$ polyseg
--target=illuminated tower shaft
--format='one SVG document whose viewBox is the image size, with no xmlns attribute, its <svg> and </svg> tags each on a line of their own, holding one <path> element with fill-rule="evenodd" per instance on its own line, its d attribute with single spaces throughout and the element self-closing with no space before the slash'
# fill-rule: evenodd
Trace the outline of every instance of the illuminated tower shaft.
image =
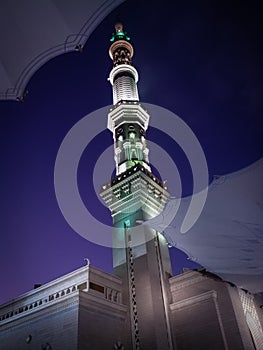
<svg viewBox="0 0 263 350">
<path fill-rule="evenodd" d="M 102 186 L 101 196 L 111 211 L 114 226 L 112 239 L 113 243 L 113 261 L 115 274 L 122 278 L 123 284 L 123 301 L 128 307 L 129 317 L 127 321 L 127 329 L 125 349 L 164 350 L 173 348 L 171 340 L 168 304 L 169 306 L 168 277 L 172 274 L 168 249 L 164 236 L 142 223 L 161 213 L 169 195 L 163 183 L 152 174 L 149 164 L 145 133 L 149 120 L 149 115 L 139 102 L 137 86 L 138 76 L 137 70 L 132 66 L 133 48 L 130 43 L 130 39 L 123 30 L 122 25 L 118 23 L 115 27 L 116 32 L 111 39 L 112 43 L 109 50 L 110 56 L 113 61 L 113 67 L 109 79 L 113 88 L 113 105 L 108 115 L 108 128 L 113 132 L 116 167 L 116 178 Z"/>
<path fill-rule="evenodd" d="M 113 87 L 113 106 L 108 116 L 108 128 L 112 131 L 114 140 L 115 150 L 116 174 L 118 175 L 138 163 L 142 164 L 147 170 L 151 171 L 149 164 L 148 154 L 149 152 L 146 145 L 145 132 L 148 126 L 149 116 L 145 109 L 143 109 L 139 101 L 137 85 L 138 77 L 137 70 L 131 64 L 134 51 L 132 46 L 129 41 L 130 39 L 123 31 L 122 24 L 116 24 L 116 32 L 111 39 L 113 42 L 109 50 L 109 54 L 113 61 L 113 69 L 111 70 L 109 79 Z"/>
</svg>

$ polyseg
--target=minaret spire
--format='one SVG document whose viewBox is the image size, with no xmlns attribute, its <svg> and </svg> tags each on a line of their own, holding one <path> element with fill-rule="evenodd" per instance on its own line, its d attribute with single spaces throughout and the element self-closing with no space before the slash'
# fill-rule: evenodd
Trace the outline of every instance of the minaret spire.
<svg viewBox="0 0 263 350">
<path fill-rule="evenodd" d="M 115 32 L 112 36 L 111 41 L 112 43 L 109 49 L 109 54 L 113 62 L 113 67 L 110 73 L 109 79 L 112 85 L 113 91 L 113 105 L 108 116 L 108 128 L 112 131 L 114 140 L 115 148 L 116 174 L 118 175 L 124 172 L 138 163 L 143 165 L 147 171 L 152 171 L 149 165 L 148 150 L 146 143 L 145 132 L 148 126 L 149 118 L 147 111 L 143 108 L 139 102 L 139 97 L 137 85 L 138 79 L 138 73 L 136 69 L 132 64 L 132 58 L 134 53 L 134 49 L 130 42 L 130 38 L 124 30 L 122 23 L 117 22 L 115 26 Z"/>
<path fill-rule="evenodd" d="M 130 38 L 127 34 L 123 29 L 123 25 L 119 21 L 115 26 L 115 32 L 110 40 L 112 43 L 109 49 L 109 54 L 113 62 L 113 68 L 110 74 L 109 79 L 113 87 L 113 105 L 120 101 L 125 100 L 138 101 L 139 99 L 137 86 L 138 76 L 137 70 L 132 66 L 132 59 L 134 52 L 133 47 L 130 42 Z"/>
<path fill-rule="evenodd" d="M 126 32 L 124 32 L 122 23 L 118 22 L 115 26 L 115 33 L 112 34 L 112 38 L 109 40 L 113 43 L 112 44 L 109 49 L 109 54 L 113 62 L 114 67 L 121 64 L 127 64 L 131 65 L 132 61 L 131 60 L 134 52 L 133 47 L 130 42 L 130 37 L 128 37 Z"/>
</svg>

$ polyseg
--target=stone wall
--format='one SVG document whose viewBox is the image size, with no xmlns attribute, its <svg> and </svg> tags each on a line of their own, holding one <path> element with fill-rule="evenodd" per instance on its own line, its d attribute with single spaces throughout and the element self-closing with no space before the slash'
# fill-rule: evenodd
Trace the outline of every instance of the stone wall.
<svg viewBox="0 0 263 350">
<path fill-rule="evenodd" d="M 242 307 L 238 292 L 238 288 L 223 281 L 215 275 L 209 273 L 204 270 L 202 271 L 188 271 L 178 276 L 170 278 L 170 285 L 172 297 L 172 302 L 170 306 L 171 320 L 171 325 L 174 341 L 178 350 L 207 349 L 219 350 L 228 349 L 250 350 L 254 349 L 252 341 L 244 315 L 242 311 Z"/>
</svg>

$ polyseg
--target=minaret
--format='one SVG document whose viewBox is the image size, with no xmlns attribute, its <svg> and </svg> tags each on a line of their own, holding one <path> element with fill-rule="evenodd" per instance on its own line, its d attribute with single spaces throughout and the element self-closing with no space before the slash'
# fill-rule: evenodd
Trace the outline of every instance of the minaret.
<svg viewBox="0 0 263 350">
<path fill-rule="evenodd" d="M 132 65 L 132 59 L 134 51 L 129 38 L 124 31 L 121 23 L 117 23 L 115 27 L 116 32 L 111 38 L 112 43 L 109 49 L 109 54 L 113 62 L 113 68 L 110 73 L 109 79 L 113 87 L 113 107 L 109 113 L 108 122 L 108 128 L 112 131 L 114 140 L 115 148 L 116 176 L 138 163 L 143 165 L 149 171 L 151 171 L 148 158 L 148 151 L 145 140 L 145 132 L 148 126 L 149 116 L 147 112 L 140 106 L 137 86 L 138 76 L 137 70 Z"/>
<path fill-rule="evenodd" d="M 101 195 L 111 212 L 113 220 L 113 261 L 115 274 L 123 279 L 123 303 L 128 306 L 127 333 L 127 343 L 125 348 L 132 349 L 158 349 L 162 350 L 173 349 L 171 337 L 169 318 L 169 302 L 168 279 L 171 275 L 171 266 L 167 243 L 162 235 L 143 223 L 149 219 L 161 213 L 169 196 L 164 183 L 153 174 L 150 167 L 145 133 L 147 129 L 150 116 L 140 103 L 137 85 L 138 73 L 132 64 L 134 49 L 121 23 L 117 23 L 111 41 L 109 53 L 114 64 L 109 77 L 113 90 L 113 105 L 108 114 L 108 127 L 113 133 L 116 168 L 116 177 L 108 183 L 102 186 Z"/>
</svg>

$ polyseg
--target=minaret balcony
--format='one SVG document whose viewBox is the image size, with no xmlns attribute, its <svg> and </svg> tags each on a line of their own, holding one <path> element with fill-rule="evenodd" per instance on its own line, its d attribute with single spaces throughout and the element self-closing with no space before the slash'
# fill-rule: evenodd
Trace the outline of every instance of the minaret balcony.
<svg viewBox="0 0 263 350">
<path fill-rule="evenodd" d="M 127 215 L 127 213 L 133 213 L 139 210 L 143 210 L 148 216 L 153 217 L 161 213 L 169 197 L 169 195 L 164 184 L 151 173 L 141 165 L 136 165 L 115 178 L 107 184 L 102 186 L 101 196 L 111 211 L 113 217 L 121 215 Z"/>
<path fill-rule="evenodd" d="M 145 131 L 148 127 L 150 117 L 146 110 L 142 107 L 140 103 L 134 103 L 130 101 L 129 103 L 123 101 L 118 103 L 116 107 L 111 109 L 108 115 L 108 129 L 114 133 L 114 129 L 123 123 L 138 123 Z"/>
</svg>

